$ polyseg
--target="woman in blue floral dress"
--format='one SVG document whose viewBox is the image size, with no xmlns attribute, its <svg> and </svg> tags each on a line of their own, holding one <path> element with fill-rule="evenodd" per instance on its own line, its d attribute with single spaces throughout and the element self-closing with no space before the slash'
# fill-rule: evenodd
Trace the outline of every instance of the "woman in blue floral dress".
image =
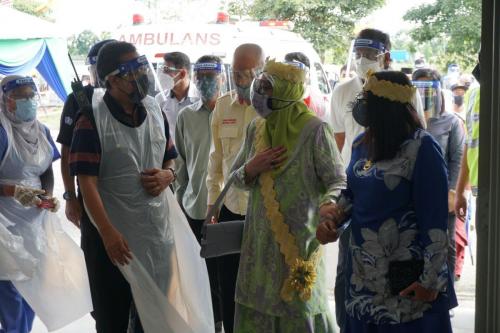
<svg viewBox="0 0 500 333">
<path fill-rule="evenodd" d="M 343 193 L 344 206 L 332 204 L 321 211 L 323 222 L 318 228 L 317 237 L 323 243 L 336 240 L 340 221 L 350 217 L 351 234 L 346 304 L 348 319 L 343 331 L 347 333 L 391 333 L 452 332 L 448 310 L 457 304 L 446 261 L 448 240 L 447 235 L 448 198 L 447 169 L 439 144 L 422 127 L 411 102 L 415 90 L 404 74 L 397 72 L 379 72 L 371 75 L 353 108 L 353 118 L 368 129 L 354 142 L 351 161 L 347 170 L 348 188 Z"/>
</svg>

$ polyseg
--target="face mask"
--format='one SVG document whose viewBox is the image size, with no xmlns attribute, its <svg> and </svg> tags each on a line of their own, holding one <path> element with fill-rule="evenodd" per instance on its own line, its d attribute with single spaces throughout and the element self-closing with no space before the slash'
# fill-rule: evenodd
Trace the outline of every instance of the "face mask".
<svg viewBox="0 0 500 333">
<path fill-rule="evenodd" d="M 454 97 L 453 95 L 454 103 L 454 104 L 458 106 L 458 107 L 462 106 L 464 100 L 464 96 L 459 95 L 455 95 Z"/>
<path fill-rule="evenodd" d="M 200 93 L 202 101 L 206 102 L 207 101 L 213 100 L 219 93 L 219 88 L 218 77 L 211 77 L 203 76 L 205 77 L 198 78 L 196 84 L 197 88 Z"/>
<path fill-rule="evenodd" d="M 163 90 L 171 90 L 180 82 L 179 80 L 175 81 L 175 77 L 176 79 L 179 74 L 178 74 L 174 77 L 162 72 L 160 72 L 158 76 L 159 81 L 161 86 Z"/>
<path fill-rule="evenodd" d="M 241 87 L 237 85 L 235 85 L 236 87 L 237 94 L 239 98 L 245 101 L 250 101 L 250 92 L 251 86 L 245 87 Z"/>
<path fill-rule="evenodd" d="M 364 127 L 368 127 L 368 111 L 367 104 L 366 100 L 362 98 L 358 98 L 355 103 L 352 110 L 353 114 L 352 114 L 355 121 L 360 125 Z"/>
<path fill-rule="evenodd" d="M 477 81 L 480 82 L 480 64 L 478 63 L 475 67 L 472 72 L 472 74 Z"/>
<path fill-rule="evenodd" d="M 147 75 L 143 74 L 143 75 L 138 76 L 135 81 L 136 82 L 131 82 L 134 86 L 134 90 L 133 92 L 129 94 L 130 99 L 135 103 L 138 104 L 146 97 L 149 89 L 149 80 Z"/>
<path fill-rule="evenodd" d="M 262 117 L 262 118 L 266 118 L 274 111 L 270 106 L 271 102 L 271 98 L 265 94 L 261 94 L 255 91 L 254 91 L 252 95 L 251 102 L 252 105 L 256 111 L 258 115 Z"/>
<path fill-rule="evenodd" d="M 25 99 L 21 100 L 16 100 L 16 104 L 15 117 L 20 121 L 24 122 L 28 122 L 33 121 L 36 117 L 37 103 L 35 100 L 31 99 Z"/>
<path fill-rule="evenodd" d="M 356 60 L 356 72 L 360 78 L 365 79 L 366 79 L 367 73 L 370 70 L 374 72 L 377 72 L 382 70 L 382 69 L 378 61 L 378 60 L 373 61 L 368 59 L 364 57 L 360 57 L 362 58 Z"/>
</svg>

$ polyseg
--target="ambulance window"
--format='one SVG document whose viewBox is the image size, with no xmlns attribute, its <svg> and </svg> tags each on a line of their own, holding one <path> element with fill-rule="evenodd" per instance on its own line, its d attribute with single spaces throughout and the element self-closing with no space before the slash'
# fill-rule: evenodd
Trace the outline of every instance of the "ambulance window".
<svg viewBox="0 0 500 333">
<path fill-rule="evenodd" d="M 319 63 L 315 63 L 316 77 L 317 77 L 318 87 L 320 91 L 324 94 L 330 94 L 330 88 L 328 82 L 328 80 L 320 64 Z"/>
</svg>

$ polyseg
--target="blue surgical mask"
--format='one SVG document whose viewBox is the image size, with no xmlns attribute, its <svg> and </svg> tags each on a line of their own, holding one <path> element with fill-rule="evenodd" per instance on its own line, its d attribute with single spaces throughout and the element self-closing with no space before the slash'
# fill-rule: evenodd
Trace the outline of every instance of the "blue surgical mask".
<svg viewBox="0 0 500 333">
<path fill-rule="evenodd" d="M 212 100 L 215 97 L 219 94 L 219 81 L 217 76 L 202 76 L 197 79 L 196 84 L 197 87 L 199 92 L 200 92 L 201 98 L 204 102 Z"/>
<path fill-rule="evenodd" d="M 15 113 L 16 119 L 17 119 L 24 122 L 28 122 L 32 121 L 36 118 L 37 104 L 36 100 L 32 99 L 19 99 L 21 100 L 16 100 L 16 108 Z"/>
</svg>

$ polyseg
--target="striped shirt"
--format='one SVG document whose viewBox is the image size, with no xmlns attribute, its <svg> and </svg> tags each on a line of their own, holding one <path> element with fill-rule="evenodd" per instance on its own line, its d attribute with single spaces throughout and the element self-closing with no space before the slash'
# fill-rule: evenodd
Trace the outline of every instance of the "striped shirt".
<svg viewBox="0 0 500 333">
<path fill-rule="evenodd" d="M 99 167 L 102 153 L 99 136 L 97 130 L 93 124 L 94 120 L 89 119 L 87 115 L 80 114 L 76 123 L 71 144 L 69 162 L 71 175 L 82 175 L 99 176 Z M 126 114 L 120 104 L 110 95 L 106 92 L 103 99 L 114 118 L 124 125 L 135 128 L 139 126 L 146 120 L 147 112 L 143 105 L 138 105 L 136 109 L 136 120 L 132 115 Z M 164 162 L 177 158 L 177 152 L 169 133 L 169 123 L 164 115 L 165 136 L 167 140 L 167 144 L 165 148 Z"/>
</svg>

